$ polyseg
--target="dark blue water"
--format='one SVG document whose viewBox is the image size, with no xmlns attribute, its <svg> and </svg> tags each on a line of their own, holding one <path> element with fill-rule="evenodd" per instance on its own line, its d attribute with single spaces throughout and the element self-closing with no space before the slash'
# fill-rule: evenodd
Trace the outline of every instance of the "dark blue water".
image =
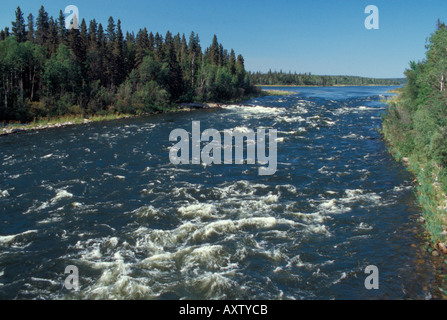
<svg viewBox="0 0 447 320">
<path fill-rule="evenodd" d="M 253 107 L 230 106 L 225 108 L 98 123 L 0 137 L 0 299 L 186 299 L 425 299 L 433 296 L 433 269 L 425 252 L 421 248 L 421 228 L 416 221 L 421 211 L 415 203 L 410 177 L 402 166 L 391 159 L 377 131 L 385 108 L 381 100 L 390 87 L 341 87 L 337 88 L 296 88 L 296 95 L 257 98 L 246 103 Z M 169 162 L 170 132 L 178 127 L 191 132 L 192 121 L 200 121 L 202 129 L 244 129 L 273 128 L 278 130 L 278 169 L 273 176 L 258 176 L 259 165 L 174 165 Z M 65 269 L 69 264 L 79 268 L 80 291 L 73 292 L 64 287 Z M 364 285 L 367 265 L 376 265 L 379 271 L 379 290 L 367 290 Z"/>
</svg>

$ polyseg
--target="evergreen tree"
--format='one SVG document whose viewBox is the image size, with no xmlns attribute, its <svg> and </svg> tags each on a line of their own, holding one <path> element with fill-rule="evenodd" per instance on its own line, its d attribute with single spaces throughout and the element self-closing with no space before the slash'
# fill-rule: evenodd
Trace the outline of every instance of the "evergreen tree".
<svg viewBox="0 0 447 320">
<path fill-rule="evenodd" d="M 53 20 L 53 17 L 50 17 L 49 22 L 49 26 L 48 45 L 50 55 L 56 52 L 59 44 L 58 29 L 57 23 Z"/>
<path fill-rule="evenodd" d="M 12 31 L 18 42 L 24 42 L 26 39 L 26 34 L 24 17 L 20 7 L 17 7 L 15 14 L 16 19 L 12 24 Z"/>
<path fill-rule="evenodd" d="M 63 44 L 67 44 L 67 31 L 65 25 L 65 17 L 62 11 L 63 10 L 60 10 L 58 20 L 57 19 L 58 33 L 59 43 Z"/>
<path fill-rule="evenodd" d="M 47 12 L 45 10 L 43 5 L 39 10 L 38 16 L 36 20 L 36 43 L 45 47 L 47 46 L 50 26 L 49 25 L 49 17 Z"/>
<path fill-rule="evenodd" d="M 188 41 L 184 34 L 177 33 L 174 37 L 169 30 L 164 38 L 158 32 L 154 35 L 145 28 L 139 30 L 137 34 L 126 32 L 125 37 L 119 19 L 116 25 L 113 17 L 109 18 L 106 32 L 101 24 L 93 20 L 88 23 L 82 19 L 79 29 L 66 30 L 64 14 L 60 10 L 56 21 L 45 10 L 41 5 L 35 24 L 33 14 L 28 15 L 26 28 L 21 10 L 17 7 L 16 18 L 12 25 L 14 37 L 9 37 L 8 27 L 0 32 L 0 120 L 26 120 L 34 118 L 68 114 L 94 114 L 100 112 L 131 112 L 135 113 L 161 109 L 178 102 L 207 101 L 213 100 L 218 101 L 239 98 L 248 90 L 254 90 L 249 84 L 244 67 L 242 55 L 236 59 L 233 50 L 229 53 L 218 41 L 215 35 L 211 46 L 202 52 L 198 34 L 191 32 Z"/>
<path fill-rule="evenodd" d="M 34 16 L 30 13 L 27 18 L 27 25 L 26 40 L 34 43 L 35 32 L 34 27 Z"/>
<path fill-rule="evenodd" d="M 121 22 L 122 21 L 118 20 L 115 40 L 113 44 L 113 57 L 114 67 L 115 77 L 114 75 L 115 81 L 115 85 L 119 85 L 123 82 L 126 75 L 124 68 L 125 63 L 124 50 L 124 38 L 123 33 L 121 27 Z"/>
<path fill-rule="evenodd" d="M 149 39 L 146 28 L 142 29 L 141 28 L 137 34 L 135 46 L 136 54 L 136 65 L 138 66 L 142 62 L 144 58 L 147 54 L 147 51 L 150 50 L 150 46 Z"/>
</svg>

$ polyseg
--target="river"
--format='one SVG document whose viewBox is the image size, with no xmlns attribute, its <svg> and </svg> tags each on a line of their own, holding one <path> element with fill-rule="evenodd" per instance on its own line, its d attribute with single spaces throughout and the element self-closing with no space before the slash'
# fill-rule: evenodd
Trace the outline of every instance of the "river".
<svg viewBox="0 0 447 320">
<path fill-rule="evenodd" d="M 378 133 L 385 106 L 381 101 L 391 87 L 302 87 L 285 89 L 297 94 L 256 98 L 238 106 L 120 120 L 24 133 L 0 137 L 0 299 L 423 299 L 432 298 L 435 291 L 434 274 L 428 253 L 422 249 L 422 228 L 418 220 L 421 211 L 415 200 L 412 179 L 403 166 L 392 159 Z M 192 121 L 200 121 L 201 129 L 213 128 L 218 130 L 272 128 L 277 129 L 277 171 L 272 175 L 258 175 L 259 165 L 244 164 L 174 165 L 169 161 L 170 131 L 179 128 L 191 132 Z M 79 291 L 69 290 L 64 285 L 66 266 L 75 266 L 79 274 Z M 365 267 L 377 266 L 379 289 L 365 289 Z"/>
</svg>

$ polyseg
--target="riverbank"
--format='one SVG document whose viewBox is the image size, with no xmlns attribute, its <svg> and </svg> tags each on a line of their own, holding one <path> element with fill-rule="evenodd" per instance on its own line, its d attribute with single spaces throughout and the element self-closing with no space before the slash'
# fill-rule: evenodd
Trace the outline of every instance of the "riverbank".
<svg viewBox="0 0 447 320">
<path fill-rule="evenodd" d="M 407 114 L 405 108 L 402 107 L 403 101 L 404 90 L 398 89 L 391 92 L 397 94 L 384 101 L 387 105 L 387 113 L 383 116 L 381 133 L 390 153 L 397 161 L 402 162 L 414 178 L 415 193 L 417 201 L 420 206 L 422 211 L 422 215 L 418 220 L 423 226 L 425 231 L 423 235 L 426 240 L 423 249 L 429 252 L 432 257 L 431 262 L 434 266 L 436 282 L 443 299 L 447 299 L 447 225 L 447 195 L 443 190 L 441 183 L 440 174 L 441 168 L 437 165 L 423 157 L 416 149 L 412 148 L 408 145 L 408 141 L 414 140 L 414 135 L 411 131 Z"/>
<path fill-rule="evenodd" d="M 190 111 L 200 109 L 205 109 L 220 108 L 226 105 L 235 104 L 239 105 L 241 102 L 258 97 L 269 96 L 286 96 L 296 94 L 299 92 L 283 90 L 273 90 L 261 89 L 256 94 L 250 95 L 238 100 L 222 103 L 214 103 L 210 102 L 204 103 L 179 103 L 176 108 L 167 108 L 162 111 L 155 111 L 151 113 L 129 114 L 119 114 L 117 113 L 102 115 L 85 116 L 81 115 L 69 115 L 58 117 L 39 119 L 27 124 L 15 123 L 8 123 L 4 124 L 0 123 L 0 136 L 30 131 L 64 127 L 69 126 L 89 123 L 122 119 L 139 117 L 162 113 L 181 112 Z"/>
<path fill-rule="evenodd" d="M 381 132 L 391 154 L 397 161 L 402 162 L 415 178 L 416 194 L 418 201 L 422 208 L 422 215 L 421 222 L 424 224 L 430 244 L 429 250 L 434 256 L 438 256 L 442 254 L 447 254 L 447 195 L 442 189 L 438 177 L 440 168 L 433 167 L 433 164 L 425 162 L 424 159 L 406 150 L 399 141 L 399 136 L 405 134 L 397 121 L 397 117 L 392 117 L 390 113 L 399 111 L 394 111 L 401 104 L 401 91 L 396 91 L 397 95 L 388 99 L 387 103 L 388 107 L 388 112 L 383 119 Z M 396 133 L 400 131 L 400 135 Z"/>
<path fill-rule="evenodd" d="M 280 90 L 277 90 L 261 89 L 261 96 L 285 96 L 297 94 L 299 93 L 295 91 Z"/>
<path fill-rule="evenodd" d="M 185 112 L 200 109 L 220 108 L 224 104 L 214 103 L 182 103 L 177 106 L 177 108 L 168 108 L 161 111 L 155 111 L 150 113 L 130 114 L 117 114 L 119 113 L 100 115 L 87 116 L 79 115 L 69 115 L 58 117 L 38 119 L 30 123 L 23 124 L 19 123 L 11 123 L 3 124 L 3 127 L 0 127 L 0 136 L 26 132 L 71 126 L 90 123 L 123 119 L 134 118 L 162 113 Z"/>
</svg>

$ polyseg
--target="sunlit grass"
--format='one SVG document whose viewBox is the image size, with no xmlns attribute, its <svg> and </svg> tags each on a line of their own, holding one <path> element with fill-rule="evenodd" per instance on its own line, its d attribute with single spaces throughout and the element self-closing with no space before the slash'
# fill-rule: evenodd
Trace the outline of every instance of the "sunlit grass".
<svg viewBox="0 0 447 320">
<path fill-rule="evenodd" d="M 81 115 L 68 115 L 53 117 L 47 117 L 36 119 L 29 123 L 24 124 L 20 123 L 13 123 L 3 124 L 3 132 L 9 129 L 22 130 L 26 130 L 41 129 L 48 128 L 56 126 L 64 126 L 95 122 L 115 120 L 125 118 L 134 117 L 137 115 L 127 114 L 114 114 L 110 114 L 98 115 L 87 116 Z"/>
<path fill-rule="evenodd" d="M 263 96 L 285 96 L 294 95 L 298 93 L 298 92 L 293 91 L 279 90 L 262 89 L 261 93 L 262 93 Z"/>
</svg>

